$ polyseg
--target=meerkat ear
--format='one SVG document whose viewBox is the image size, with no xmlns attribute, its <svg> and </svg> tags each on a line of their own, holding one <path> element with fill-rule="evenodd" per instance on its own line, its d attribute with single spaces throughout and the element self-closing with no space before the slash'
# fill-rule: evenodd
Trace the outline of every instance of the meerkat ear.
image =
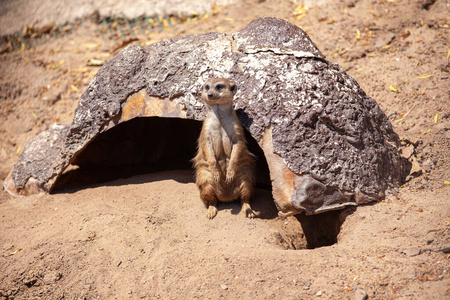
<svg viewBox="0 0 450 300">
<path fill-rule="evenodd" d="M 233 83 L 232 82 L 230 86 L 230 90 L 234 96 L 235 92 L 236 94 L 237 89 L 235 84 Z"/>
</svg>

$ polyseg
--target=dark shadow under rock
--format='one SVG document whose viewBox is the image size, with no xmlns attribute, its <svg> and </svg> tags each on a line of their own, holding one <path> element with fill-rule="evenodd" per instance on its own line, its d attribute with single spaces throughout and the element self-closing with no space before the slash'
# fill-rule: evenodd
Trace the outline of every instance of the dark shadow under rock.
<svg viewBox="0 0 450 300">
<path fill-rule="evenodd" d="M 314 215 L 299 214 L 295 216 L 301 224 L 307 243 L 307 248 L 312 249 L 325 246 L 330 246 L 338 242 L 337 238 L 341 227 L 348 215 L 354 212 L 355 208 L 345 208 L 347 209 L 326 212 Z"/>
</svg>

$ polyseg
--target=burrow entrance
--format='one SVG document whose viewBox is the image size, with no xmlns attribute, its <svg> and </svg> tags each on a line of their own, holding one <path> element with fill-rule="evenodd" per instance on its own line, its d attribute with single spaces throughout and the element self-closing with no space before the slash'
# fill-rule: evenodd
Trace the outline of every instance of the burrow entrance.
<svg viewBox="0 0 450 300">
<path fill-rule="evenodd" d="M 59 190 L 84 184 L 101 183 L 140 174 L 169 170 L 192 170 L 191 159 L 196 155 L 197 142 L 203 122 L 178 118 L 140 117 L 120 124 L 106 131 L 98 136 L 71 162 L 72 166 L 65 171 L 61 177 L 55 184 L 54 191 L 58 192 Z M 245 130 L 249 150 L 257 156 L 257 187 L 271 190 L 271 184 L 268 166 L 262 150 L 252 136 Z"/>
<path fill-rule="evenodd" d="M 98 184 L 142 174 L 171 170 L 192 170 L 191 159 L 195 156 L 197 147 L 197 140 L 201 130 L 202 122 L 177 118 L 141 117 L 120 124 L 97 136 L 75 159 L 57 181 L 53 190 L 54 193 L 67 192 L 83 188 L 87 185 Z M 343 221 L 341 211 L 334 211 L 312 216 L 297 215 L 296 219 L 300 222 L 303 232 L 293 232 L 292 228 L 284 230 L 279 228 L 279 237 L 274 242 L 286 249 L 296 249 L 313 248 L 331 245 L 337 242 L 337 236 Z M 271 184 L 268 166 L 263 152 L 254 138 L 245 130 L 248 149 L 257 157 L 256 173 L 257 177 L 257 188 L 271 191 Z M 277 215 L 277 210 L 272 198 L 268 199 L 259 199 L 255 198 L 252 203 L 255 210 L 262 212 L 261 217 L 267 219 L 275 219 Z"/>
</svg>

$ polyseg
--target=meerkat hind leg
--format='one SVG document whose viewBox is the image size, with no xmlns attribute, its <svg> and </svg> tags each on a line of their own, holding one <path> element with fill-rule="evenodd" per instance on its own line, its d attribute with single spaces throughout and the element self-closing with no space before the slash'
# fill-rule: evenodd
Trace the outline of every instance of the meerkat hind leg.
<svg viewBox="0 0 450 300">
<path fill-rule="evenodd" d="M 253 218 L 258 216 L 258 214 L 253 211 L 250 205 L 250 199 L 252 198 L 253 194 L 253 180 L 249 180 L 248 178 L 243 177 L 239 187 L 239 192 L 242 205 L 242 209 L 245 213 L 246 218 Z M 243 174 L 246 174 L 245 170 Z"/>
<path fill-rule="evenodd" d="M 209 219 L 213 219 L 217 214 L 218 210 L 217 205 L 217 201 L 218 201 L 214 186 L 209 179 L 210 179 L 210 177 L 204 175 L 206 174 L 210 175 L 209 173 L 205 173 L 201 175 L 200 177 L 198 172 L 197 175 L 197 184 L 199 184 L 200 192 L 200 197 L 208 210 L 207 212 L 207 216 Z"/>
</svg>

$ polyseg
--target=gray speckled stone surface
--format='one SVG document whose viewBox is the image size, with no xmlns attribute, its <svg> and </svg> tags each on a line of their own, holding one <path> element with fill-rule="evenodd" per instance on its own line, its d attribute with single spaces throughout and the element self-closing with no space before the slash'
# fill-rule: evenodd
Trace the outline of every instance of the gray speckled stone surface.
<svg viewBox="0 0 450 300">
<path fill-rule="evenodd" d="M 201 85 L 210 77 L 228 77 L 237 84 L 238 91 L 235 97 L 235 107 L 242 122 L 256 140 L 260 141 L 267 130 L 271 130 L 273 152 L 280 156 L 290 171 L 304 179 L 292 196 L 292 206 L 299 211 L 305 210 L 314 213 L 318 207 L 338 208 L 350 204 L 370 202 L 383 196 L 386 190 L 399 184 L 402 172 L 402 165 L 397 153 L 398 138 L 386 116 L 372 98 L 368 97 L 355 80 L 351 77 L 337 64 L 326 60 L 304 31 L 286 21 L 274 18 L 261 18 L 253 21 L 244 29 L 231 35 L 215 33 L 208 33 L 168 39 L 146 47 L 136 45 L 126 48 L 100 69 L 81 98 L 72 124 L 61 127 L 60 139 L 52 144 L 46 142 L 53 129 L 36 137 L 28 144 L 13 171 L 8 186 L 14 186 L 16 193 L 25 187 L 28 179 L 33 178 L 39 183 L 38 189 L 49 192 L 54 182 L 81 150 L 100 133 L 120 122 L 124 104 L 131 95 L 144 90 L 148 96 L 179 101 L 182 105 L 185 118 L 204 120 L 206 109 L 200 98 Z M 48 150 L 40 150 L 36 145 L 41 137 Z M 50 154 L 41 156 L 46 151 Z"/>
</svg>

